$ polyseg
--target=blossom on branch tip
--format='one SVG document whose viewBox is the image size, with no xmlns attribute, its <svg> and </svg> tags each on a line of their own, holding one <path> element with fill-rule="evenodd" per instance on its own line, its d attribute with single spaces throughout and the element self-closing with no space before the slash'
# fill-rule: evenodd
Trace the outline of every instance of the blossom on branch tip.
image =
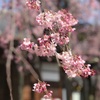
<svg viewBox="0 0 100 100">
<path fill-rule="evenodd" d="M 69 37 L 64 36 L 59 34 L 60 33 L 55 33 L 50 35 L 53 42 L 57 44 L 63 45 L 64 44 L 68 44 L 69 40 Z"/>
<path fill-rule="evenodd" d="M 40 8 L 40 3 L 42 3 L 38 0 L 29 0 L 26 2 L 26 6 L 27 4 L 28 8 L 33 9 L 39 10 Z"/>
<path fill-rule="evenodd" d="M 34 52 L 39 56 L 49 56 L 47 57 L 51 56 L 55 56 L 54 55 L 56 51 L 56 45 L 50 40 L 50 36 L 46 35 L 45 34 L 43 38 L 39 38 L 38 41 L 39 45 L 35 44 L 34 47 Z"/>
<path fill-rule="evenodd" d="M 46 99 L 48 99 L 52 97 L 52 95 L 53 91 L 48 91 L 43 97 Z"/>
<path fill-rule="evenodd" d="M 66 23 L 64 24 L 67 26 L 73 26 L 77 24 L 78 22 L 79 21 L 75 19 L 72 14 L 67 11 L 68 10 L 63 9 L 61 10 L 60 11 L 59 9 L 58 14 L 62 15 L 60 16 L 60 20 L 61 20 Z"/>
<path fill-rule="evenodd" d="M 31 39 L 27 38 L 24 38 L 23 42 L 20 46 L 21 49 L 24 50 L 30 51 L 32 48 L 34 43 L 29 40 Z"/>
<path fill-rule="evenodd" d="M 43 25 L 41 26 L 52 28 L 52 23 L 56 20 L 55 17 L 55 12 L 50 11 L 46 11 L 44 12 L 39 14 L 36 18 L 36 21 L 40 24 L 38 25 Z"/>
<path fill-rule="evenodd" d="M 68 76 L 69 77 L 74 77 L 78 76 L 87 77 L 95 74 L 95 72 L 94 71 L 90 69 L 90 65 L 89 64 L 87 65 L 86 66 L 85 62 L 81 57 L 81 56 L 74 55 L 74 56 L 70 53 L 72 52 L 62 52 L 62 54 L 57 54 L 58 59 L 62 60 L 61 61 L 61 63 L 60 61 L 61 65 L 65 72 Z"/>
<path fill-rule="evenodd" d="M 46 11 L 42 13 L 41 13 L 36 17 L 36 21 L 40 24 L 38 25 L 41 25 L 47 28 L 49 27 L 51 29 L 55 30 L 55 28 L 59 30 L 65 30 L 69 32 L 71 32 L 75 30 L 76 29 L 71 27 L 75 25 L 79 22 L 72 16 L 73 15 L 65 10 L 61 10 L 57 12 L 50 11 Z"/>
<path fill-rule="evenodd" d="M 44 98 L 51 98 L 52 96 L 53 91 L 52 93 L 52 91 L 48 91 L 47 89 L 48 88 L 46 87 L 51 85 L 44 82 L 37 82 L 39 83 L 35 83 L 33 87 L 33 91 L 34 91 L 38 93 L 45 93 Z"/>
</svg>

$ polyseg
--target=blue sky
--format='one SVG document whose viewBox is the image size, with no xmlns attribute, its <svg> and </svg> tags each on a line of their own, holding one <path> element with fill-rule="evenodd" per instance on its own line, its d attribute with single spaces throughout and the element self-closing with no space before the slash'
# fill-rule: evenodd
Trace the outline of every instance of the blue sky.
<svg viewBox="0 0 100 100">
<path fill-rule="evenodd" d="M 1 8 L 3 1 L 3 0 L 1 0 L 0 1 L 0 8 Z M 6 2 L 10 1 L 8 0 L 4 0 Z"/>
<path fill-rule="evenodd" d="M 94 24 L 96 20 L 97 19 L 98 21 L 99 24 L 100 22 L 99 17 L 98 19 L 96 17 L 92 16 L 87 20 L 85 21 L 92 24 Z M 92 12 L 98 16 L 100 16 L 100 10 L 93 11 L 92 9 Z M 83 4 L 89 1 L 90 0 L 78 0 L 78 3 L 79 1 L 82 5 Z M 3 0 L 0 0 L 0 9 L 2 6 Z M 4 0 L 5 2 L 9 2 L 11 0 Z M 91 12 L 91 9 L 90 10 Z M 84 21 L 83 20 L 83 22 L 84 22 Z"/>
<path fill-rule="evenodd" d="M 2 1 L 2 0 L 0 0 L 0 7 L 1 9 Z"/>
</svg>

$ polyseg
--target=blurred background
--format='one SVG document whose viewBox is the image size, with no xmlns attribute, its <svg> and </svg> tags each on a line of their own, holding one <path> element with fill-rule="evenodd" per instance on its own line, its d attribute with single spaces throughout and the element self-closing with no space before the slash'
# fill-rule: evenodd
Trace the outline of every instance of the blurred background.
<svg viewBox="0 0 100 100">
<path fill-rule="evenodd" d="M 45 81 L 52 85 L 48 88 L 53 91 L 53 100 L 100 100 L 100 0 L 41 0 L 43 5 L 44 10 L 45 9 L 50 9 L 54 11 L 58 11 L 60 9 L 66 9 L 70 11 L 76 19 L 80 20 L 79 21 L 78 25 L 75 26 L 76 30 L 72 34 L 71 39 L 72 37 L 71 46 L 74 53 L 82 55 L 83 59 L 87 61 L 86 62 L 91 64 L 91 68 L 96 70 L 96 75 L 91 77 L 85 78 L 78 77 L 74 78 L 68 78 L 66 74 L 64 73 L 63 69 L 58 67 L 55 57 L 48 58 L 46 57 L 38 57 L 35 55 L 29 52 L 23 51 L 23 52 L 18 49 L 18 47 L 22 42 L 23 38 L 26 37 L 31 38 L 31 40 L 37 42 L 37 38 L 42 36 L 44 30 L 36 23 L 35 18 L 38 14 L 36 11 L 28 9 L 25 4 L 26 0 L 0 0 L 0 100 L 10 100 L 10 94 L 7 82 L 7 76 L 9 76 L 9 70 L 11 67 L 11 75 L 12 91 L 14 100 L 44 100 L 42 97 L 43 95 L 32 91 L 33 83 L 37 82 L 32 74 L 32 69 L 34 69 L 38 74 L 41 80 Z M 16 52 L 12 52 L 12 47 L 14 47 L 14 51 Z"/>
</svg>

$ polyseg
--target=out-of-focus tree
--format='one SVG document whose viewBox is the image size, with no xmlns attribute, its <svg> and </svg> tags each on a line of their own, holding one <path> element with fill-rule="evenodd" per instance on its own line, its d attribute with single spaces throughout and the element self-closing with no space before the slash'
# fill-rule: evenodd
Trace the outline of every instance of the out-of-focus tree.
<svg viewBox="0 0 100 100">
<path fill-rule="evenodd" d="M 97 1 L 99 0 L 71 0 L 69 3 L 69 9 L 74 15 L 74 17 L 75 15 L 78 20 L 79 18 L 79 23 L 77 27 L 78 27 L 76 32 L 78 32 L 73 35 L 74 43 L 72 44 L 76 47 L 73 47 L 77 50 L 74 50 L 78 53 L 83 53 L 84 56 L 84 54 L 87 55 L 96 56 L 100 56 L 100 49 L 99 51 L 100 45 L 99 40 L 100 36 L 99 32 L 100 32 L 99 28 L 100 24 L 100 2 Z"/>
</svg>

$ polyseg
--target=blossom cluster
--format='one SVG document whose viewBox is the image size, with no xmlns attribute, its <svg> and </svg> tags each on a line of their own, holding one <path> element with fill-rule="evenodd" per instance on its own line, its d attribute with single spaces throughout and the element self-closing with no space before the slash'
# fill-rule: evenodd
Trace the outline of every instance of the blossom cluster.
<svg viewBox="0 0 100 100">
<path fill-rule="evenodd" d="M 36 91 L 38 93 L 45 93 L 44 98 L 47 98 L 45 99 L 50 98 L 51 98 L 53 92 L 52 91 L 48 91 L 47 88 L 47 86 L 50 86 L 50 84 L 46 84 L 45 82 L 37 82 L 39 83 L 35 83 L 33 87 L 33 91 Z"/>
<path fill-rule="evenodd" d="M 24 50 L 28 51 L 32 49 L 33 45 L 33 41 L 32 43 L 29 38 L 24 38 L 23 42 L 20 46 L 21 49 Z"/>
<path fill-rule="evenodd" d="M 37 55 L 40 56 L 54 56 L 55 52 L 56 52 L 56 48 L 54 43 L 50 41 L 50 36 L 46 35 L 44 35 L 43 38 L 38 38 L 38 44 L 40 45 L 35 44 L 34 46 L 34 50 Z"/>
<path fill-rule="evenodd" d="M 61 61 L 61 65 L 65 72 L 68 76 L 69 77 L 74 77 L 79 76 L 88 77 L 89 75 L 93 75 L 96 73 L 94 71 L 90 69 L 90 66 L 92 65 L 88 64 L 86 66 L 85 61 L 80 57 L 82 56 L 75 55 L 73 56 L 71 52 L 72 51 L 65 52 L 67 51 L 63 52 L 61 53 L 63 54 L 57 54 L 58 59 L 62 60 Z"/>
<path fill-rule="evenodd" d="M 28 0 L 26 3 L 27 7 L 31 9 L 34 9 L 39 10 L 40 8 L 40 1 L 38 0 Z"/>
<path fill-rule="evenodd" d="M 44 26 L 45 28 L 49 28 L 48 27 L 53 30 L 61 32 L 61 33 L 65 32 L 69 33 L 67 32 L 71 32 L 75 30 L 75 28 L 72 28 L 72 26 L 77 24 L 78 21 L 72 16 L 72 14 L 67 11 L 63 9 L 64 10 L 60 10 L 57 12 L 50 11 L 46 11 L 44 12 L 39 14 L 36 18 L 36 20 L 39 24 L 40 25 Z"/>
<path fill-rule="evenodd" d="M 56 12 L 46 10 L 45 9 L 43 13 L 42 11 L 37 17 L 36 15 L 36 20 L 40 26 L 44 27 L 44 29 L 48 30 L 48 33 L 47 33 L 44 31 L 43 36 L 37 39 L 38 41 L 38 43 L 34 43 L 29 40 L 30 39 L 25 38 L 23 42 L 20 47 L 21 47 L 21 49 L 29 51 L 32 49 L 37 56 L 47 56 L 47 57 L 51 56 L 55 56 L 59 65 L 63 68 L 65 72 L 68 76 L 69 77 L 74 77 L 78 76 L 87 77 L 91 75 L 94 75 L 95 73 L 94 71 L 90 69 L 90 65 L 88 64 L 86 65 L 84 60 L 80 56 L 73 54 L 70 48 L 69 42 L 71 41 L 70 38 L 71 33 L 76 29 L 72 27 L 78 23 L 78 22 L 73 16 L 73 15 L 66 10 L 63 9 Z M 51 85 L 44 83 L 46 82 L 41 82 L 39 81 L 38 83 L 34 84 L 33 91 L 35 91 L 39 93 L 45 92 L 47 94 L 43 96 L 46 98 L 48 98 L 52 96 L 52 91 L 48 91 L 46 87 Z M 34 9 L 40 9 L 40 1 L 38 0 L 31 0 L 33 1 L 28 1 L 27 4 L 28 7 Z M 62 50 L 59 54 L 57 51 L 57 46 L 59 46 Z"/>
</svg>

